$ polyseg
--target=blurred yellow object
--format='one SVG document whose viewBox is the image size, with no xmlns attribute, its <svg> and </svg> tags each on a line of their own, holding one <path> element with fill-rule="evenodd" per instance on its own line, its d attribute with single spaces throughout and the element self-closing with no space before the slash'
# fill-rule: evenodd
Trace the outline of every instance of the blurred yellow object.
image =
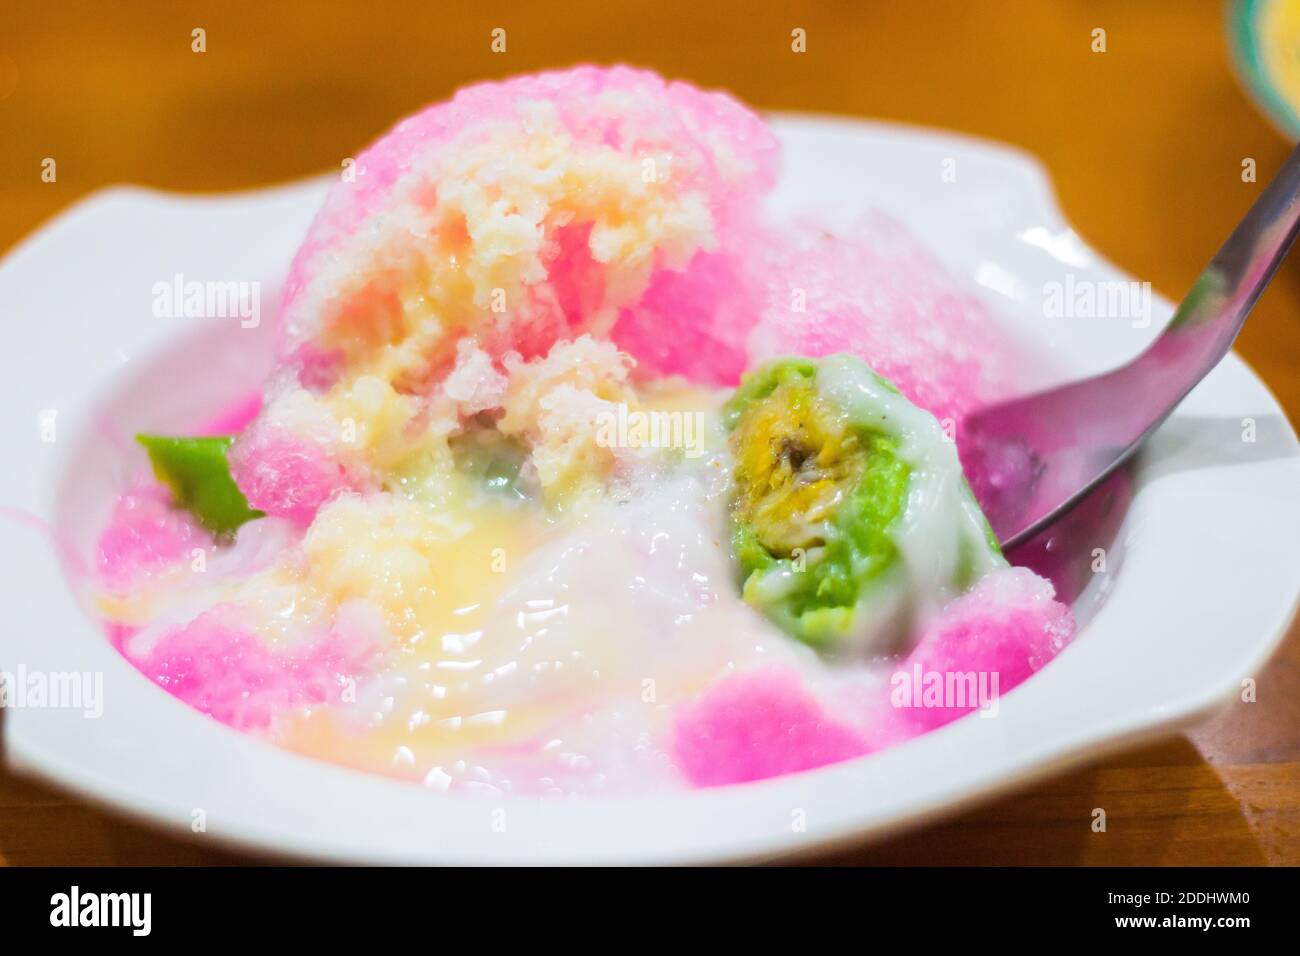
<svg viewBox="0 0 1300 956">
<path fill-rule="evenodd" d="M 1293 138 L 1300 138 L 1300 0 L 1239 0 L 1229 6 L 1229 21 L 1233 50 L 1239 72 L 1246 86 L 1276 125 Z"/>
</svg>

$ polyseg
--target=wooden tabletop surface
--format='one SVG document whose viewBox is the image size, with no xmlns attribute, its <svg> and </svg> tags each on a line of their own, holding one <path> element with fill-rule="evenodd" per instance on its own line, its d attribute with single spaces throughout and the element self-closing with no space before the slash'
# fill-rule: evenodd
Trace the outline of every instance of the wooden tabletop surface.
<svg viewBox="0 0 1300 956">
<path fill-rule="evenodd" d="M 1231 74 L 1219 2 L 1136 3 L 1116 1 L 709 3 L 675 0 L 625 7 L 607 2 L 401 3 L 316 2 L 297 14 L 265 2 L 77 4 L 49 1 L 0 7 L 0 251 L 90 190 L 122 181 L 183 191 L 221 191 L 261 186 L 335 167 L 399 116 L 470 81 L 581 61 L 626 61 L 732 91 L 758 107 L 835 112 L 950 128 L 1016 144 L 1043 158 L 1067 215 L 1093 247 L 1170 298 L 1179 299 L 1261 188 L 1241 178 L 1242 160 L 1253 158 L 1264 182 L 1290 148 L 1246 99 Z M 1099 762 L 931 827 L 834 857 L 835 863 L 1300 864 L 1300 627 L 1293 626 L 1283 647 L 1257 681 L 1258 701 L 1238 704 L 1191 732 Z M 0 769 L 0 862 L 12 864 L 172 864 L 245 862 L 245 857 L 163 836 Z M 1237 347 L 1277 394 L 1294 422 L 1300 419 L 1300 258 L 1293 256 L 1263 296 Z M 491 30 L 506 29 L 506 53 L 490 51 Z M 1094 807 L 1108 811 L 1104 835 L 1090 829 Z M 794 28 L 806 30 L 807 53 L 790 51 Z M 57 161 L 57 182 L 42 182 L 42 160 Z M 1090 49 L 1096 28 L 1106 30 L 1105 53 Z M 191 51 L 195 29 L 205 30 L 206 53 Z"/>
</svg>

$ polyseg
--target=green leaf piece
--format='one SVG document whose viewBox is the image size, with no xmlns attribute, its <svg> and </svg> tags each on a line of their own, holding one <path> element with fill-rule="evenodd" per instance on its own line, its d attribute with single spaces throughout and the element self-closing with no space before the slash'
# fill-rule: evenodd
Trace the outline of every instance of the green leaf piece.
<svg viewBox="0 0 1300 956">
<path fill-rule="evenodd" d="M 231 475 L 227 452 L 234 440 L 232 436 L 180 437 L 140 434 L 136 439 L 147 451 L 156 477 L 170 488 L 176 505 L 189 511 L 208 530 L 219 538 L 230 538 L 243 523 L 265 516 L 263 512 L 252 509 Z"/>
</svg>

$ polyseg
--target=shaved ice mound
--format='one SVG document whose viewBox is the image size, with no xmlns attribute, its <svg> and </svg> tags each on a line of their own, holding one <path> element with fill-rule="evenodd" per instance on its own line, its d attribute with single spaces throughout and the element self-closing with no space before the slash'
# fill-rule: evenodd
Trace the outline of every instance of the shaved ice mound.
<svg viewBox="0 0 1300 956">
<path fill-rule="evenodd" d="M 301 526 L 307 526 L 322 505 L 339 492 L 353 487 L 342 465 L 322 446 L 275 427 L 264 427 L 248 433 L 235 444 L 230 455 L 231 474 L 252 507 L 270 516 L 286 518 Z"/>
<path fill-rule="evenodd" d="M 868 747 L 852 728 L 827 716 L 817 698 L 804 688 L 798 672 L 772 668 L 729 676 L 702 693 L 676 720 L 673 736 L 673 755 L 685 777 L 696 787 L 717 786 L 763 779 L 834 763 L 865 753 Z"/>
<path fill-rule="evenodd" d="M 952 278 L 934 256 L 918 243 L 902 225 L 882 213 L 872 213 L 844 233 L 834 235 L 811 223 L 793 224 L 782 231 L 782 241 L 769 247 L 763 273 L 768 277 L 763 316 L 749 337 L 749 364 L 789 354 L 817 358 L 841 352 L 854 354 L 896 385 L 913 402 L 941 419 L 956 422 L 975 408 L 1010 393 L 1015 362 L 1007 352 L 1007 337 L 978 299 Z"/>
<path fill-rule="evenodd" d="M 212 538 L 189 514 L 172 506 L 170 491 L 150 476 L 137 481 L 117 498 L 112 514 L 98 541 L 96 564 L 100 578 L 115 591 L 123 590 L 188 558 L 192 549 L 211 546 Z"/>
<path fill-rule="evenodd" d="M 734 254 L 701 253 L 682 271 L 663 270 L 656 274 L 638 305 L 624 309 L 610 336 L 613 342 L 637 359 L 638 374 L 643 377 L 678 375 L 694 382 L 733 387 L 750 364 L 745 341 L 763 307 L 765 296 L 762 282 L 754 273 L 752 263 Z M 757 225 L 750 241 L 750 255 L 756 251 L 761 238 Z"/>
<path fill-rule="evenodd" d="M 146 677 L 187 704 L 223 723 L 240 730 L 261 730 L 267 728 L 276 716 L 293 708 L 338 699 L 351 680 L 365 669 L 375 650 L 365 642 L 332 635 L 313 645 L 281 651 L 274 650 L 253 633 L 231 622 L 220 606 L 166 633 L 139 650 L 132 645 L 140 636 L 126 638 L 122 643 L 123 651 Z"/>
<path fill-rule="evenodd" d="M 941 675 L 948 686 L 958 675 L 983 675 L 994 695 L 1011 690 L 1055 657 L 1074 638 L 1075 622 L 1069 607 L 1054 600 L 1052 584 L 1025 568 L 1006 568 L 988 574 L 968 592 L 950 603 L 926 632 L 898 670 L 905 675 Z M 902 713 L 918 729 L 929 729 L 949 722 L 976 708 L 978 701 L 943 700 L 937 707 L 915 699 Z"/>
<path fill-rule="evenodd" d="M 557 339 L 590 330 L 603 334 L 663 272 L 684 270 L 699 253 L 722 247 L 731 255 L 743 249 L 757 203 L 774 182 L 777 142 L 760 118 L 729 97 L 629 68 L 581 67 L 473 86 L 402 121 L 355 159 L 355 178 L 333 186 L 291 268 L 282 303 L 282 353 L 290 362 L 309 357 L 307 375 L 318 379 L 319 356 L 342 352 L 352 362 L 387 349 L 396 375 L 412 378 L 446 361 L 455 338 L 470 332 L 495 355 L 513 349 L 527 357 L 545 351 Z M 694 329 L 698 312 L 681 321 L 650 308 L 639 321 L 665 321 Z"/>
</svg>

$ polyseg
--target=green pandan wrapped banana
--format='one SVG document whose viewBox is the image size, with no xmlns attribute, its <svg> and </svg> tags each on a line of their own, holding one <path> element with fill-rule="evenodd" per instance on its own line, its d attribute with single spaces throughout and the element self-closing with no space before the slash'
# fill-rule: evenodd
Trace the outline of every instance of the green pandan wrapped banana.
<svg viewBox="0 0 1300 956">
<path fill-rule="evenodd" d="M 734 465 L 730 506 L 731 538 L 745 599 L 791 635 L 821 649 L 887 654 L 898 647 L 923 609 L 940 606 L 1005 561 L 966 481 L 953 444 L 933 416 L 911 404 L 894 386 L 852 355 L 835 355 L 819 360 L 792 358 L 774 360 L 747 375 L 723 411 Z"/>
</svg>

